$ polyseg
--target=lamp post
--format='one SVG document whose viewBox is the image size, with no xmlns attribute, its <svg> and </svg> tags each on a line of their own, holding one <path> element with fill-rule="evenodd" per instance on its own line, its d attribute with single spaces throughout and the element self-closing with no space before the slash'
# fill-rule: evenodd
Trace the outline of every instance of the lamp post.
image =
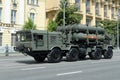
<svg viewBox="0 0 120 80">
<path fill-rule="evenodd" d="M 65 28 L 65 12 L 66 0 L 63 5 L 64 5 L 63 10 L 63 25 Z"/>
<path fill-rule="evenodd" d="M 117 18 L 118 18 L 117 23 L 117 48 L 119 51 L 119 19 L 120 15 L 118 13 Z"/>
</svg>

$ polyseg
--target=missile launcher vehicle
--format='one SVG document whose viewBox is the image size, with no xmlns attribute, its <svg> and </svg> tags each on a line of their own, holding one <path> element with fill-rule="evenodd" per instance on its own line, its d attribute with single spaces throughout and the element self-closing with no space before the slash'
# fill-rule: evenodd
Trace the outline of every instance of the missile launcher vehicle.
<svg viewBox="0 0 120 80">
<path fill-rule="evenodd" d="M 51 62 L 60 62 L 63 57 L 64 56 L 65 56 L 67 61 L 76 61 L 81 59 L 85 59 L 87 55 L 92 59 L 101 59 L 103 56 L 105 59 L 109 59 L 112 58 L 113 54 L 113 47 L 110 43 L 111 39 L 110 36 L 107 35 L 104 29 L 104 28 L 99 27 L 95 27 L 87 26 L 79 24 L 74 24 L 76 25 L 70 25 L 63 27 L 58 27 L 56 31 L 57 32 L 51 32 L 39 30 L 25 30 L 17 31 L 16 34 L 16 46 L 14 47 L 15 51 L 22 52 L 20 53 L 26 54 L 31 56 L 38 62 L 43 62 L 46 57 L 48 61 Z"/>
</svg>

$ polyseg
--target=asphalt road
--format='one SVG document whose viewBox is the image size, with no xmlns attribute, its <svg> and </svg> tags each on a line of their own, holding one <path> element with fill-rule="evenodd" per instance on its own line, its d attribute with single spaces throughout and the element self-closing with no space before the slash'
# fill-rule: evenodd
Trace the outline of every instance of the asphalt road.
<svg viewBox="0 0 120 80">
<path fill-rule="evenodd" d="M 46 61 L 43 63 L 36 63 L 33 58 L 32 58 L 28 56 L 22 56 L 24 55 L 16 56 L 11 56 L 7 57 L 1 56 L 0 59 L 0 80 L 120 80 L 120 52 L 118 51 L 119 52 L 115 52 L 113 58 L 111 59 L 92 60 L 89 59 L 81 61 L 71 62 L 66 62 L 64 59 L 62 62 L 58 63 L 49 63 Z"/>
</svg>

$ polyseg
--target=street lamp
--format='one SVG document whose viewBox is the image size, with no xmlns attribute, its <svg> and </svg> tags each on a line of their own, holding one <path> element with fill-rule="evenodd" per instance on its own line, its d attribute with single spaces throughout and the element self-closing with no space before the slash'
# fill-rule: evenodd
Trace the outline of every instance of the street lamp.
<svg viewBox="0 0 120 80">
<path fill-rule="evenodd" d="M 117 19 L 118 17 L 117 24 L 117 48 L 119 51 L 119 18 L 120 16 L 118 12 Z"/>
<path fill-rule="evenodd" d="M 66 1 L 65 1 L 63 5 L 64 5 L 63 10 L 63 25 L 65 28 L 65 13 Z"/>
</svg>

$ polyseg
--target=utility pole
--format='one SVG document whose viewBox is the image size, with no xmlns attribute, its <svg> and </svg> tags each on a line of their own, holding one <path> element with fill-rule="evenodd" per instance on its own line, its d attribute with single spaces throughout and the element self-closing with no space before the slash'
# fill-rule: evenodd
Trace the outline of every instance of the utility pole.
<svg viewBox="0 0 120 80">
<path fill-rule="evenodd" d="M 120 16 L 118 12 L 117 19 L 118 17 L 117 24 L 117 48 L 119 51 L 119 18 Z"/>
<path fill-rule="evenodd" d="M 66 1 L 65 1 L 63 5 L 64 5 L 63 12 L 63 25 L 65 28 L 65 13 Z"/>
</svg>

